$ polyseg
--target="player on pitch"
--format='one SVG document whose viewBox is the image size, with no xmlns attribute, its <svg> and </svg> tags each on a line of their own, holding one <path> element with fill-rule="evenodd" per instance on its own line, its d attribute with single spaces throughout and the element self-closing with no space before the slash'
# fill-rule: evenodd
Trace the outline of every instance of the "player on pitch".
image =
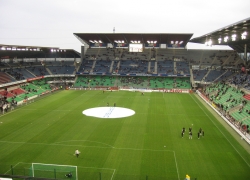
<svg viewBox="0 0 250 180">
<path fill-rule="evenodd" d="M 78 159 L 80 152 L 80 151 L 76 149 L 75 154 L 75 155 Z"/>
</svg>

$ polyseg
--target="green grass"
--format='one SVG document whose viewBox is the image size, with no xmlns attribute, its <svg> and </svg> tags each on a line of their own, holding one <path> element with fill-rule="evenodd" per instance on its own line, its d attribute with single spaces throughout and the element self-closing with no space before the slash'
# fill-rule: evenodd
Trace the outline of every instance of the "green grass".
<svg viewBox="0 0 250 180">
<path fill-rule="evenodd" d="M 154 180 L 164 179 L 169 180 L 183 180 L 186 174 L 190 175 L 191 179 L 204 180 L 250 180 L 250 155 L 221 124 L 203 105 L 194 95 L 187 94 L 161 93 L 147 93 L 143 96 L 138 92 L 131 92 L 123 91 L 115 92 L 89 91 L 72 91 L 63 91 L 30 104 L 0 117 L 0 163 L 0 174 L 11 174 L 10 167 L 12 165 L 16 174 L 27 175 L 32 163 L 39 163 L 77 166 L 79 179 L 100 179 L 100 173 L 103 180 L 143 179 Z M 134 110 L 136 114 L 130 117 L 113 119 L 104 119 L 84 116 L 81 112 L 86 109 L 101 106 L 105 106 L 108 101 L 110 105 L 116 102 L 117 107 L 126 107 Z M 188 131 L 181 139 L 181 130 L 184 126 L 187 130 L 193 123 L 193 140 L 188 140 Z M 197 135 L 199 128 L 204 128 L 205 136 L 198 140 Z M 79 158 L 73 156 L 75 149 L 79 149 L 81 153 Z"/>
</svg>

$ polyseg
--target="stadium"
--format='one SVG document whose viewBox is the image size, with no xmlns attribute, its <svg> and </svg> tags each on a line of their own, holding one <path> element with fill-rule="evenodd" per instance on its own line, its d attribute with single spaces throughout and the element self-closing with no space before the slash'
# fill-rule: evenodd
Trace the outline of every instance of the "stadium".
<svg viewBox="0 0 250 180">
<path fill-rule="evenodd" d="M 194 180 L 211 180 L 233 179 L 246 180 L 250 179 L 250 80 L 248 75 L 249 69 L 250 35 L 250 17 L 193 39 L 191 33 L 75 33 L 73 34 L 82 44 L 80 52 L 70 49 L 51 47 L 1 44 L 0 49 L 0 96 L 1 100 L 0 131 L 0 179 L 8 180 L 13 179 L 74 179 L 131 180 L 135 179 L 158 180 L 162 179 L 171 180 L 189 179 Z M 210 45 L 227 45 L 233 50 L 214 50 L 186 49 L 187 42 L 200 43 Z"/>
</svg>

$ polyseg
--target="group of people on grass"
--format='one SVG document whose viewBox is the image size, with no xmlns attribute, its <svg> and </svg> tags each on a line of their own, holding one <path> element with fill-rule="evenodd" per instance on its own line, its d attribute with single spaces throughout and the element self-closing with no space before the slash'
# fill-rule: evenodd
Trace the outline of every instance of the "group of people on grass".
<svg viewBox="0 0 250 180">
<path fill-rule="evenodd" d="M 198 132 L 198 138 L 199 140 L 201 136 L 202 137 L 203 136 L 204 138 L 204 131 L 201 127 Z M 192 139 L 193 134 L 192 129 L 192 127 L 189 127 L 189 139 Z M 182 129 L 181 136 L 183 139 L 186 130 L 184 126 Z"/>
</svg>

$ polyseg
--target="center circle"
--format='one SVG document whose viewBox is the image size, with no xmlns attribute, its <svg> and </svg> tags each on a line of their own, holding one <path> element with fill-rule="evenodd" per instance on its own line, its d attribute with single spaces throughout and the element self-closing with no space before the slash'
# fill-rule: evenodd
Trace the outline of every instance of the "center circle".
<svg viewBox="0 0 250 180">
<path fill-rule="evenodd" d="M 84 110 L 82 113 L 83 114 L 87 116 L 90 116 L 100 118 L 120 118 L 127 117 L 131 116 L 135 114 L 135 111 L 132 110 L 127 108 L 117 107 L 95 107 L 97 108 L 92 108 Z"/>
</svg>

